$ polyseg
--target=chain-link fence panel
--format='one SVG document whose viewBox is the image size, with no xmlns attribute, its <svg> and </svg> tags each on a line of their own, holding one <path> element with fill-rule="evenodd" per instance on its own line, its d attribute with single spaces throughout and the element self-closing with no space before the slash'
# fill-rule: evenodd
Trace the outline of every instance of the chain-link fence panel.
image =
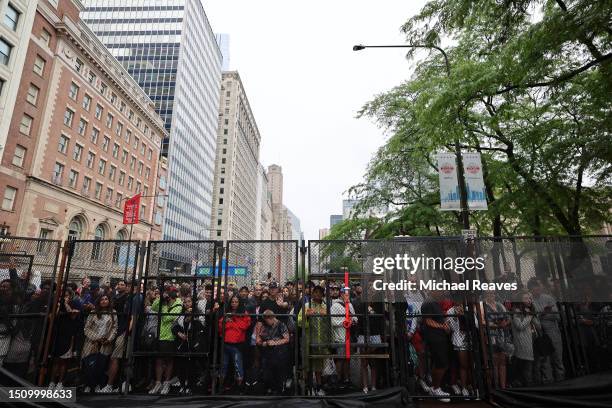
<svg viewBox="0 0 612 408">
<path fill-rule="evenodd" d="M 49 350 L 49 361 L 46 382 L 51 386 L 83 386 L 84 392 L 92 392 L 99 388 L 104 392 L 119 392 L 122 384 L 125 380 L 124 362 L 127 356 L 127 345 L 131 321 L 137 310 L 139 286 L 136 276 L 140 245 L 138 241 L 70 240 L 65 243 L 69 246 L 63 282 L 55 316 L 49 328 L 51 332 L 51 340 Z"/>
<path fill-rule="evenodd" d="M 148 392 L 152 394 L 167 394 L 210 393 L 212 387 L 211 378 L 212 362 L 217 334 L 216 322 L 219 305 L 215 293 L 218 293 L 220 270 L 219 254 L 222 247 L 216 241 L 155 241 L 149 243 L 147 261 L 144 270 L 142 300 L 134 338 L 131 346 L 133 350 L 130 375 L 134 392 Z"/>
<path fill-rule="evenodd" d="M 219 366 L 220 391 L 227 393 L 293 395 L 298 393 L 297 383 L 299 366 L 298 351 L 298 333 L 295 317 L 300 298 L 300 285 L 298 273 L 298 241 L 228 241 L 223 266 L 223 316 L 218 322 L 221 335 Z"/>
<path fill-rule="evenodd" d="M 48 314 L 54 293 L 56 271 L 59 260 L 60 241 L 3 236 L 0 239 L 0 365 L 22 378 L 35 382 L 35 376 L 40 366 L 45 338 Z"/>
</svg>

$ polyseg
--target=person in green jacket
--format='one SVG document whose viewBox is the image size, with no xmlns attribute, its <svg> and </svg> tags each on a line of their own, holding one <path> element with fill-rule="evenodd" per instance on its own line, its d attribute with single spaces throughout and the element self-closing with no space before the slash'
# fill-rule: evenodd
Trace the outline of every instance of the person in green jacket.
<svg viewBox="0 0 612 408">
<path fill-rule="evenodd" d="M 155 365 L 155 378 L 156 382 L 153 388 L 149 392 L 149 394 L 160 394 L 164 395 L 169 392 L 171 384 L 169 380 L 172 378 L 174 363 L 174 358 L 170 353 L 176 352 L 175 341 L 175 337 L 172 331 L 172 327 L 177 318 L 182 312 L 182 301 L 178 294 L 178 290 L 173 286 L 168 286 L 163 293 L 162 298 L 157 298 L 152 305 L 152 310 L 160 314 L 159 335 L 159 346 L 158 350 L 162 356 L 156 358 Z M 166 380 L 162 383 L 162 378 Z"/>
<path fill-rule="evenodd" d="M 310 350 L 311 354 L 320 355 L 329 354 L 327 346 L 316 346 L 310 347 L 310 343 L 321 344 L 327 344 L 329 341 L 329 320 L 321 316 L 327 316 L 327 309 L 326 304 L 323 300 L 324 294 L 324 290 L 321 286 L 317 286 L 312 289 L 311 299 L 305 303 L 298 315 L 298 325 L 302 326 L 302 322 L 305 312 L 306 318 L 304 327 L 306 331 L 306 346 L 305 350 Z M 326 395 L 321 388 L 321 380 L 323 367 L 325 359 L 318 357 L 309 361 L 310 369 L 314 374 L 315 378 L 314 391 L 315 395 L 321 396 Z"/>
</svg>

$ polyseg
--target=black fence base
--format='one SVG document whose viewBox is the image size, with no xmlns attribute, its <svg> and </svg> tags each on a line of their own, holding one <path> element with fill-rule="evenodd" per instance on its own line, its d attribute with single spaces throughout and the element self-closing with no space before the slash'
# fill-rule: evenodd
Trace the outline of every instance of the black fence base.
<svg viewBox="0 0 612 408">
<path fill-rule="evenodd" d="M 409 401 L 405 387 L 394 387 L 366 395 L 361 393 L 347 394 L 341 396 L 317 397 L 302 397 L 272 396 L 268 397 L 258 396 L 200 396 L 178 397 L 166 397 L 143 395 L 113 396 L 91 396 L 76 398 L 81 407 L 99 408 L 106 408 L 110 407 L 117 408 L 149 407 L 158 408 L 222 408 L 234 407 L 297 408 L 327 408 L 331 407 L 344 408 L 380 407 L 391 408 L 410 407 L 415 406 Z"/>
<path fill-rule="evenodd" d="M 612 407 L 612 371 L 573 379 L 553 384 L 535 387 L 521 388 L 493 391 L 492 396 L 494 401 L 504 408 L 517 408 L 521 407 L 544 408 L 560 407 L 569 408 L 573 407 L 608 408 Z"/>
</svg>

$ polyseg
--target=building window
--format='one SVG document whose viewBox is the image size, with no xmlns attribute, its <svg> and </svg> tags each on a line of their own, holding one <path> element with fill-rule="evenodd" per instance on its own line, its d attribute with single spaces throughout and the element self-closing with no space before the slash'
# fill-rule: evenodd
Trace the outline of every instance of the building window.
<svg viewBox="0 0 612 408">
<path fill-rule="evenodd" d="M 130 143 L 131 136 L 132 134 L 131 130 L 127 129 L 129 130 L 126 130 L 126 134 L 125 139 L 126 143 Z"/>
<path fill-rule="evenodd" d="M 126 109 L 126 105 L 125 102 L 121 101 L 120 106 L 120 112 L 123 113 L 124 113 L 125 109 Z"/>
<path fill-rule="evenodd" d="M 99 104 L 96 105 L 95 115 L 96 119 L 100 120 L 103 112 L 103 107 Z"/>
<path fill-rule="evenodd" d="M 224 122 L 225 125 L 228 125 L 229 123 L 229 119 L 225 119 Z"/>
<path fill-rule="evenodd" d="M 117 95 L 115 93 L 111 93 L 111 103 L 114 104 L 115 104 L 115 103 L 117 99 Z"/>
<path fill-rule="evenodd" d="M 80 59 L 76 58 L 75 63 L 75 68 L 78 73 L 82 73 L 84 66 L 84 64 Z"/>
<path fill-rule="evenodd" d="M 78 181 L 78 177 L 79 173 L 77 171 L 73 170 L 71 170 L 69 174 L 69 187 L 75 189 L 77 189 L 76 188 Z"/>
<path fill-rule="evenodd" d="M 65 112 L 64 119 L 64 124 L 69 127 L 73 126 L 72 125 L 73 120 L 74 116 L 74 112 L 71 110 L 67 108 Z"/>
<path fill-rule="evenodd" d="M 20 133 L 30 136 L 31 132 L 33 118 L 26 114 L 24 114 L 20 123 Z"/>
<path fill-rule="evenodd" d="M 0 78 L 0 96 L 2 95 L 4 87 L 6 81 L 4 79 Z"/>
<path fill-rule="evenodd" d="M 64 165 L 60 163 L 56 162 L 54 167 L 53 176 L 53 182 L 56 184 L 61 184 L 62 182 L 62 178 L 64 169 Z"/>
<path fill-rule="evenodd" d="M 17 189 L 13 187 L 9 186 L 7 186 L 4 193 L 4 196 L 2 204 L 2 210 L 9 211 L 13 211 L 17 192 Z"/>
<path fill-rule="evenodd" d="M 119 208 L 121 207 L 121 203 L 123 200 L 123 195 L 120 193 L 118 193 L 116 194 L 115 205 L 118 209 Z"/>
<path fill-rule="evenodd" d="M 147 159 L 150 160 L 152 159 L 152 149 L 148 149 L 147 154 Z"/>
<path fill-rule="evenodd" d="M 137 150 L 139 145 L 139 141 L 140 141 L 138 137 L 137 136 L 134 140 L 134 149 Z"/>
<path fill-rule="evenodd" d="M 140 183 L 142 182 L 137 181 L 136 186 L 136 192 L 137 194 L 140 193 L 142 184 Z"/>
<path fill-rule="evenodd" d="M 113 120 L 114 119 L 112 114 L 108 113 L 107 116 L 106 125 L 108 129 L 112 128 Z"/>
<path fill-rule="evenodd" d="M 226 164 L 226 158 L 222 158 L 222 164 Z"/>
<path fill-rule="evenodd" d="M 10 60 L 10 57 L 12 52 L 13 46 L 8 43 L 7 41 L 2 38 L 0 38 L 0 63 L 4 65 L 8 65 Z"/>
<path fill-rule="evenodd" d="M 229 114 L 229 109 L 226 108 L 225 110 L 225 114 Z"/>
<path fill-rule="evenodd" d="M 68 229 L 68 240 L 76 240 L 81 238 L 83 233 L 83 223 L 79 217 L 74 217 L 69 224 Z"/>
<path fill-rule="evenodd" d="M 220 178 L 220 184 L 224 184 L 224 180 L 226 180 L 224 178 Z"/>
<path fill-rule="evenodd" d="M 4 18 L 4 24 L 8 27 L 13 31 L 16 31 L 17 29 L 18 24 L 20 16 L 20 13 L 13 5 L 9 3 L 6 8 L 6 10 Z"/>
<path fill-rule="evenodd" d="M 92 128 L 91 139 L 92 143 L 97 144 L 98 139 L 99 135 L 99 131 L 96 127 Z"/>
<path fill-rule="evenodd" d="M 58 148 L 58 152 L 63 153 L 61 154 L 66 154 L 68 149 L 69 143 L 69 139 L 67 136 L 63 135 L 61 135 L 59 139 Z"/>
<path fill-rule="evenodd" d="M 81 118 L 79 122 L 79 125 L 78 132 L 80 136 L 85 136 L 87 129 L 88 124 L 87 121 L 82 118 Z"/>
<path fill-rule="evenodd" d="M 223 198 L 219 198 L 219 204 L 223 204 Z"/>
<path fill-rule="evenodd" d="M 87 162 L 86 163 L 87 167 L 91 169 L 93 167 L 95 160 L 96 155 L 92 151 L 88 152 Z"/>
<path fill-rule="evenodd" d="M 95 192 L 95 197 L 96 199 L 100 199 L 101 192 L 102 188 L 102 184 L 98 182 L 96 183 Z"/>
<path fill-rule="evenodd" d="M 113 190 L 112 188 L 108 187 L 107 188 L 105 197 L 105 201 L 108 203 L 112 202 Z"/>
<path fill-rule="evenodd" d="M 223 144 L 226 145 L 227 145 L 227 139 L 223 139 Z"/>
<path fill-rule="evenodd" d="M 121 171 L 118 180 L 118 184 L 121 186 L 123 186 L 125 179 L 126 172 Z"/>
<path fill-rule="evenodd" d="M 43 58 L 37 55 L 34 65 L 33 71 L 40 76 L 43 76 L 46 62 Z"/>
<path fill-rule="evenodd" d="M 74 100 L 76 101 L 78 97 L 79 88 L 80 87 L 73 82 L 72 81 L 69 92 L 69 97 Z"/>
<path fill-rule="evenodd" d="M 109 171 L 109 178 L 112 182 L 113 181 L 115 180 L 116 168 L 117 170 L 116 166 L 112 165 L 111 164 Z"/>
<path fill-rule="evenodd" d="M 129 110 L 128 119 L 131 121 L 133 119 L 134 115 L 133 109 L 132 111 L 131 109 Z"/>
<path fill-rule="evenodd" d="M 82 107 L 87 111 L 91 110 L 90 109 L 92 98 L 87 94 L 85 94 L 83 100 Z"/>
<path fill-rule="evenodd" d="M 110 141 L 110 138 L 106 136 L 105 136 L 102 144 L 102 148 L 106 153 L 108 150 L 109 145 Z"/>
<path fill-rule="evenodd" d="M 106 162 L 105 160 L 100 159 L 99 161 L 98 172 L 100 175 L 104 175 L 105 174 Z"/>
<path fill-rule="evenodd" d="M 73 159 L 78 162 L 80 162 L 82 156 L 83 146 L 79 145 L 80 144 L 75 144 L 73 152 Z"/>
<path fill-rule="evenodd" d="M 228 129 L 224 129 L 223 133 L 224 135 L 228 135 Z"/>
<path fill-rule="evenodd" d="M 122 136 L 121 135 L 123 128 L 123 123 L 119 122 L 118 121 L 116 129 L 116 133 L 118 136 Z"/>
<path fill-rule="evenodd" d="M 133 181 L 134 181 L 133 177 L 129 176 L 131 177 L 128 177 L 128 181 L 127 186 L 128 190 L 130 190 L 131 192 L 133 185 Z"/>
<path fill-rule="evenodd" d="M 91 178 L 87 177 L 84 177 L 82 190 L 83 194 L 88 195 L 91 184 Z"/>
<path fill-rule="evenodd" d="M 136 158 L 135 156 L 131 156 L 130 163 L 130 169 L 133 170 L 135 169 Z"/>
<path fill-rule="evenodd" d="M 142 218 L 144 219 L 146 215 L 146 205 L 142 204 L 140 210 L 140 218 Z"/>
<path fill-rule="evenodd" d="M 138 166 L 138 175 L 141 176 L 142 176 L 143 169 L 144 167 L 143 162 L 139 161 Z"/>
<path fill-rule="evenodd" d="M 143 155 L 145 154 L 146 148 L 146 144 L 143 142 L 141 145 L 140 153 Z"/>
<path fill-rule="evenodd" d="M 100 86 L 100 92 L 103 96 L 104 95 L 108 87 L 103 81 Z"/>
<path fill-rule="evenodd" d="M 39 88 L 33 84 L 30 84 L 26 98 L 27 102 L 28 102 L 33 105 L 36 106 L 39 93 Z"/>
<path fill-rule="evenodd" d="M 88 74 L 88 81 L 92 84 L 96 85 L 95 84 L 97 77 L 93 71 L 91 69 Z"/>
<path fill-rule="evenodd" d="M 118 145 L 120 144 L 115 143 L 113 147 L 112 154 L 113 158 L 118 158 L 118 154 L 120 146 Z"/>
<path fill-rule="evenodd" d="M 127 162 L 128 154 L 129 154 L 128 150 L 123 149 L 121 161 L 124 164 L 128 163 Z"/>
<path fill-rule="evenodd" d="M 42 29 L 40 36 L 41 41 L 47 46 L 49 46 L 50 45 L 51 35 L 46 29 Z"/>
<path fill-rule="evenodd" d="M 27 149 L 21 145 L 17 145 L 15 149 L 14 154 L 12 161 L 12 165 L 19 167 L 23 167 L 23 165 Z"/>
<path fill-rule="evenodd" d="M 145 177 L 148 181 L 150 178 L 150 170 L 151 170 L 148 166 L 145 170 Z"/>
</svg>

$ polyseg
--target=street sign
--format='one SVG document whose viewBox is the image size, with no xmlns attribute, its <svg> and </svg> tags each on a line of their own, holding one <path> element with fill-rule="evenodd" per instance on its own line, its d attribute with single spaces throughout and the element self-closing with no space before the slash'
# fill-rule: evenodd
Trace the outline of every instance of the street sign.
<svg viewBox="0 0 612 408">
<path fill-rule="evenodd" d="M 248 267 L 242 266 L 229 266 L 227 272 L 227 276 L 247 277 L 248 272 Z M 218 270 L 218 267 L 214 268 L 211 266 L 200 266 L 196 268 L 196 276 L 213 277 L 213 270 Z M 225 271 L 225 266 L 224 269 Z"/>
<path fill-rule="evenodd" d="M 137 194 L 137 195 L 129 199 L 127 199 L 124 205 L 123 222 L 124 225 L 131 224 L 139 224 L 139 214 L 141 194 Z"/>
</svg>

